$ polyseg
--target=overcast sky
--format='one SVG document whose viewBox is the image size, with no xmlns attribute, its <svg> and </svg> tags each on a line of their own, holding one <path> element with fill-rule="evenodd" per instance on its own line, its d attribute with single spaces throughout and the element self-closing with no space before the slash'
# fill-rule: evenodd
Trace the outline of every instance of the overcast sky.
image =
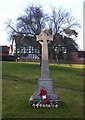
<svg viewBox="0 0 85 120">
<path fill-rule="evenodd" d="M 8 19 L 10 19 L 15 20 L 16 18 L 24 13 L 25 7 L 26 9 L 28 5 L 32 4 L 36 5 L 35 4 L 37 5 L 38 4 L 42 5 L 44 9 L 46 12 L 50 12 L 50 6 L 53 7 L 59 8 L 60 6 L 64 8 L 62 9 L 66 9 L 71 12 L 72 16 L 76 17 L 80 22 L 81 26 L 81 29 L 78 29 L 79 34 L 77 39 L 76 41 L 80 47 L 81 50 L 83 50 L 83 0 L 0 0 L 0 45 L 9 45 L 12 43 L 8 42 L 7 37 L 8 39 L 7 35 L 8 36 L 6 31 L 5 29 L 4 22 Z"/>
</svg>

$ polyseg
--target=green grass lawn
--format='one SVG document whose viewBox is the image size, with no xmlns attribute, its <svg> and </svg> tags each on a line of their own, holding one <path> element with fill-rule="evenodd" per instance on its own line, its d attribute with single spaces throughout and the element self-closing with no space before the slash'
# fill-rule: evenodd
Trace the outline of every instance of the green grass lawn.
<svg viewBox="0 0 85 120">
<path fill-rule="evenodd" d="M 39 64 L 30 63 L 8 62 L 3 62 L 2 65 L 2 107 L 2 117 L 5 118 L 83 118 L 83 77 L 85 74 L 83 74 L 83 66 L 81 65 L 70 65 L 72 66 L 66 65 L 61 65 L 51 64 L 50 67 L 50 75 L 52 79 L 54 88 L 55 88 L 55 92 L 62 98 L 61 105 L 59 108 L 50 108 L 52 109 L 46 108 L 35 108 L 29 107 L 28 102 L 28 101 L 30 97 L 34 92 L 34 89 L 35 91 L 37 85 L 38 79 L 40 76 L 40 69 Z"/>
</svg>

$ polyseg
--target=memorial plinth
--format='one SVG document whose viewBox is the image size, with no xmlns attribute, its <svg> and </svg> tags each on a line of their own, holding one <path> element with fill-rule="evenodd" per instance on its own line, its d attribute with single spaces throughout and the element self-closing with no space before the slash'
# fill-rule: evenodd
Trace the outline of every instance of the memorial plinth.
<svg viewBox="0 0 85 120">
<path fill-rule="evenodd" d="M 53 88 L 52 81 L 49 74 L 49 67 L 48 52 L 48 42 L 53 41 L 53 36 L 50 34 L 49 34 L 47 30 L 44 30 L 43 32 L 42 30 L 40 34 L 36 36 L 36 41 L 40 41 L 38 42 L 40 43 L 42 47 L 42 51 L 41 64 L 41 77 L 39 78 L 37 88 L 33 95 L 31 96 L 29 101 L 30 105 L 31 106 L 42 107 L 40 106 L 44 107 L 42 106 L 47 107 L 45 106 L 49 107 L 48 106 L 52 107 L 52 106 L 56 107 L 56 106 L 58 107 L 60 101 L 60 97 L 56 94 Z"/>
</svg>

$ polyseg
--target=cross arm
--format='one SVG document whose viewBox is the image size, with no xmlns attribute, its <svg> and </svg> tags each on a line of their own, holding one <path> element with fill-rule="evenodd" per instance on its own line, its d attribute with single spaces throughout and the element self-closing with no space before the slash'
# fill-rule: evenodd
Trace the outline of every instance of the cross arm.
<svg viewBox="0 0 85 120">
<path fill-rule="evenodd" d="M 36 41 L 45 41 L 50 40 L 48 41 L 53 41 L 53 36 L 51 35 L 47 35 L 46 33 L 42 33 L 42 32 L 38 35 L 36 35 Z"/>
</svg>

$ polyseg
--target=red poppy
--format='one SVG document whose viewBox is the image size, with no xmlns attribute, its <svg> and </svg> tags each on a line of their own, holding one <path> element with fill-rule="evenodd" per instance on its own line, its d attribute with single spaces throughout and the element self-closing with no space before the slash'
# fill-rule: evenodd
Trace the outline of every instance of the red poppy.
<svg viewBox="0 0 85 120">
<path fill-rule="evenodd" d="M 49 101 L 46 95 L 47 95 L 47 91 L 43 89 L 40 90 L 38 95 L 40 95 L 46 104 L 48 101 Z"/>
<path fill-rule="evenodd" d="M 45 103 L 48 103 L 48 98 L 44 98 L 46 99 L 43 99 Z"/>
<path fill-rule="evenodd" d="M 47 91 L 42 89 L 41 89 L 39 93 L 40 96 L 48 94 L 47 93 Z"/>
</svg>

